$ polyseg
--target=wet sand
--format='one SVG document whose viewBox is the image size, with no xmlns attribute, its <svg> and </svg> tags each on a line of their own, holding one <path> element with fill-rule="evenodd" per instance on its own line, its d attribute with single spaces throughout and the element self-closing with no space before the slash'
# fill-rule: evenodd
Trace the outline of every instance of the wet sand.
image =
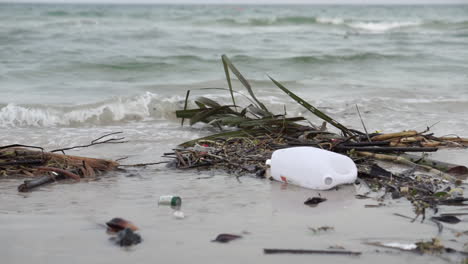
<svg viewBox="0 0 468 264">
<path fill-rule="evenodd" d="M 219 172 L 180 172 L 160 167 L 134 170 L 129 173 L 111 173 L 97 181 L 68 184 L 53 184 L 25 194 L 15 191 L 21 180 L 13 179 L 0 179 L 0 254 L 4 263 L 135 263 L 161 262 L 166 263 L 283 263 L 288 260 L 297 263 L 326 262 L 333 263 L 447 263 L 445 257 L 457 262 L 461 259 L 453 256 L 426 256 L 363 245 L 365 241 L 389 241 L 410 242 L 431 239 L 437 235 L 437 227 L 429 221 L 412 223 L 406 219 L 392 215 L 396 213 L 413 216 L 411 204 L 404 199 L 385 201 L 386 206 L 378 208 L 365 208 L 365 205 L 379 203 L 371 199 L 357 200 L 354 195 L 361 190 L 352 184 L 332 191 L 321 191 L 320 195 L 328 199 L 314 208 L 302 204 L 308 197 L 317 196 L 319 192 L 252 177 L 241 177 L 239 182 L 235 177 Z M 132 221 L 140 228 L 143 243 L 128 249 L 122 249 L 112 244 L 102 224 L 114 217 L 122 217 Z M 341 246 L 347 250 L 363 252 L 362 256 L 293 255 L 263 255 L 263 248 L 314 249 L 327 249 L 333 246 Z M 158 196 L 166 194 L 176 194 L 182 197 L 182 210 L 185 214 L 185 219 L 175 219 L 172 208 L 157 205 Z M 455 238 L 453 232 L 446 228 L 440 237 L 447 246 L 461 249 L 466 237 Z M 223 244 L 210 242 L 220 233 L 231 233 L 244 235 L 242 239 Z M 456 225 L 444 225 L 454 230 L 465 231 L 468 226 L 465 216 L 464 221 Z M 308 228 L 316 228 L 321 226 L 332 226 L 335 230 L 316 234 Z M 443 208 L 444 211 L 454 211 L 460 208 Z M 454 238 L 459 242 L 449 242 Z"/>
</svg>

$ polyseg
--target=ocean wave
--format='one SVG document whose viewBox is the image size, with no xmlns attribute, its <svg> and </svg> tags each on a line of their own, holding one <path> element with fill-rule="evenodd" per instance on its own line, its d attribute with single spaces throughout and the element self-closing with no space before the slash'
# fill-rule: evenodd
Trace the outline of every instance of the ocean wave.
<svg viewBox="0 0 468 264">
<path fill-rule="evenodd" d="M 349 19 L 337 17 L 321 17 L 291 16 L 287 16 L 285 17 L 263 18 L 236 19 L 230 18 L 217 19 L 219 20 L 215 21 L 222 24 L 233 25 L 256 26 L 292 25 L 318 24 L 329 25 L 342 25 L 346 26 L 374 30 L 372 29 L 384 30 L 402 27 L 422 24 L 420 22 L 410 21 L 362 21 L 353 19 Z"/>
<path fill-rule="evenodd" d="M 69 16 L 70 14 L 69 12 L 61 10 L 53 10 L 55 11 L 51 11 L 43 12 L 42 15 L 47 16 L 55 16 L 60 17 Z"/>
<path fill-rule="evenodd" d="M 73 65 L 69 70 L 79 69 L 113 71 L 147 72 L 156 71 L 171 71 L 183 65 L 196 65 L 198 68 L 202 65 L 208 65 L 219 64 L 219 59 L 207 57 L 188 55 L 176 55 L 172 56 L 144 56 L 132 58 L 109 58 L 106 62 L 86 63 Z M 337 63 L 372 60 L 381 60 L 404 59 L 409 57 L 399 54 L 391 54 L 372 52 L 351 52 L 348 54 L 324 54 L 304 53 L 303 55 L 275 57 L 265 57 L 239 54 L 230 56 L 231 60 L 237 63 L 254 65 L 259 63 L 263 64 L 267 63 L 284 64 L 293 66 L 302 65 L 307 65 L 319 63 Z"/>
<path fill-rule="evenodd" d="M 133 121 L 139 121 L 148 119 L 153 120 L 160 120 L 175 119 L 174 112 L 182 107 L 183 101 L 182 97 L 162 97 L 153 93 L 148 92 L 142 95 L 131 97 L 119 97 L 97 103 L 67 107 L 60 106 L 40 105 L 25 105 L 9 104 L 0 106 L 0 127 L 6 128 L 11 127 L 54 127 L 58 126 L 71 127 L 91 125 L 106 125 L 122 123 Z"/>
<path fill-rule="evenodd" d="M 349 26 L 349 27 L 366 31 L 375 32 L 383 32 L 396 29 L 399 28 L 418 26 L 422 24 L 421 22 L 354 22 L 347 25 Z"/>
<path fill-rule="evenodd" d="M 327 63 L 331 63 L 349 61 L 359 61 L 375 59 L 400 59 L 406 57 L 402 55 L 392 54 L 386 54 L 370 52 L 358 52 L 360 53 L 337 55 L 315 55 L 317 56 L 310 55 L 296 56 L 276 58 L 262 58 L 250 56 L 242 55 L 238 55 L 232 56 L 232 60 L 241 62 L 252 63 L 259 61 L 286 62 L 286 63 L 299 64 Z"/>
<path fill-rule="evenodd" d="M 252 18 L 244 19 L 224 18 L 216 20 L 217 23 L 228 25 L 251 26 L 263 26 L 286 25 L 293 25 L 312 24 L 316 24 L 318 20 L 314 17 L 298 16 L 286 16 L 288 17 L 264 18 Z"/>
<path fill-rule="evenodd" d="M 130 57 L 124 57 L 110 58 L 105 62 L 87 63 L 79 64 L 79 68 L 96 69 L 110 70 L 131 71 L 148 71 L 165 69 L 185 63 L 193 63 L 214 62 L 220 60 L 212 60 L 206 59 L 202 57 L 191 55 L 174 55 L 172 56 L 143 56 L 128 58 Z"/>
<path fill-rule="evenodd" d="M 42 13 L 43 16 L 62 17 L 74 16 L 89 17 L 101 17 L 105 16 L 105 12 L 98 11 L 94 10 L 84 11 L 75 12 L 71 12 L 63 10 L 55 10 L 51 11 L 47 11 Z"/>
<path fill-rule="evenodd" d="M 468 25 L 468 21 L 452 21 L 430 20 L 410 20 L 404 21 L 384 20 L 380 21 L 370 20 L 361 20 L 352 18 L 313 16 L 309 17 L 305 16 L 283 16 L 285 17 L 261 18 L 225 18 L 216 20 L 215 23 L 231 26 L 259 26 L 257 27 L 268 26 L 295 25 L 310 25 L 339 27 L 348 28 L 356 30 L 361 30 L 367 32 L 385 32 L 398 29 L 413 27 L 420 27 L 444 28 L 451 27 L 464 28 Z"/>
</svg>

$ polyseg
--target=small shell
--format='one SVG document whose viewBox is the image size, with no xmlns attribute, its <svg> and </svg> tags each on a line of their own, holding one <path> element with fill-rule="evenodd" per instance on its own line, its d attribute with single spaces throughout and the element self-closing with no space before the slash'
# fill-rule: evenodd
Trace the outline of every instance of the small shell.
<svg viewBox="0 0 468 264">
<path fill-rule="evenodd" d="M 108 226 L 108 231 L 111 232 L 118 232 L 124 229 L 128 228 L 134 231 L 138 230 L 138 227 L 137 227 L 131 222 L 121 218 L 114 218 L 105 224 Z"/>
</svg>

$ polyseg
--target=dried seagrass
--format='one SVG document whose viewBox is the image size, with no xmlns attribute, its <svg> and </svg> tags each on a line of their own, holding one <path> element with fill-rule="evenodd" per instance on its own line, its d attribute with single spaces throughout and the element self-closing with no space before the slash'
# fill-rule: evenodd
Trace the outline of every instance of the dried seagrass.
<svg viewBox="0 0 468 264">
<path fill-rule="evenodd" d="M 28 180 L 19 187 L 19 191 L 27 191 L 40 185 L 65 178 L 70 178 L 78 182 L 82 178 L 91 178 L 103 173 L 117 168 L 119 164 L 113 161 L 83 157 L 73 156 L 35 150 L 23 147 L 10 147 L 0 149 L 0 174 L 5 177 L 30 177 L 34 180 Z"/>
<path fill-rule="evenodd" d="M 49 183 L 69 178 L 79 182 L 83 178 L 93 178 L 105 172 L 117 169 L 120 165 L 116 162 L 108 160 L 66 155 L 64 150 L 87 147 L 100 144 L 123 143 L 122 138 L 107 138 L 108 136 L 121 133 L 122 132 L 115 132 L 100 137 L 90 142 L 90 144 L 54 150 L 50 152 L 45 152 L 41 147 L 29 146 L 17 144 L 0 147 L 0 176 L 5 177 L 24 177 L 29 178 L 17 188 L 21 192 L 26 192 L 36 187 Z M 62 152 L 63 154 L 53 153 L 55 152 Z"/>
</svg>

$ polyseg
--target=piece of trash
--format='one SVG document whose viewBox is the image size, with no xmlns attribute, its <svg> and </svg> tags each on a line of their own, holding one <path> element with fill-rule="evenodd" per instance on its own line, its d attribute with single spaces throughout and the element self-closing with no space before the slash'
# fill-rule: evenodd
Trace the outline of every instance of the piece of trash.
<svg viewBox="0 0 468 264">
<path fill-rule="evenodd" d="M 392 242 L 388 242 L 384 243 L 380 242 L 365 242 L 364 244 L 380 247 L 385 248 L 396 249 L 404 251 L 413 251 L 417 250 L 417 245 L 414 243 L 410 243 Z"/>
<path fill-rule="evenodd" d="M 334 231 L 334 227 L 328 226 L 320 226 L 322 227 L 315 228 L 309 227 L 309 231 L 310 230 L 315 234 L 324 232 L 333 231 Z"/>
<path fill-rule="evenodd" d="M 266 161 L 266 164 L 271 166 L 271 175 L 275 180 L 296 185 L 307 188 L 319 190 L 326 190 L 331 189 L 338 185 L 353 183 L 357 178 L 357 168 L 354 162 L 348 157 L 334 152 L 312 147 L 295 147 L 291 148 L 280 149 L 273 152 L 271 159 Z"/>
<path fill-rule="evenodd" d="M 339 245 L 332 245 L 327 248 L 331 249 L 335 249 L 344 250 L 345 248 L 343 246 Z"/>
<path fill-rule="evenodd" d="M 107 227 L 108 225 L 108 232 L 118 232 L 125 229 L 129 229 L 133 231 L 139 230 L 138 229 L 138 227 L 137 227 L 131 222 L 121 218 L 114 218 L 107 222 L 106 223 Z"/>
<path fill-rule="evenodd" d="M 409 251 L 423 254 L 426 253 L 432 254 L 449 253 L 465 253 L 451 248 L 445 247 L 438 238 L 434 238 L 430 241 L 424 241 L 413 243 L 387 242 L 389 243 L 373 242 L 367 242 L 364 244 L 370 245 L 387 248 L 398 249 L 404 251 Z"/>
<path fill-rule="evenodd" d="M 176 212 L 175 210 L 173 214 L 176 219 L 184 219 L 185 217 L 184 213 L 181 211 L 177 210 Z"/>
<path fill-rule="evenodd" d="M 463 189 L 461 188 L 452 188 L 447 194 L 451 196 L 451 198 L 456 198 L 463 197 Z"/>
<path fill-rule="evenodd" d="M 264 249 L 264 254 L 321 254 L 342 255 L 360 255 L 363 253 L 359 252 L 348 251 L 338 250 L 314 250 L 294 249 Z"/>
<path fill-rule="evenodd" d="M 131 229 L 130 228 L 126 228 L 118 232 L 116 237 L 112 237 L 111 240 L 115 242 L 118 245 L 122 247 L 126 247 L 138 244 L 142 242 L 142 239 L 140 235 L 136 233 Z"/>
<path fill-rule="evenodd" d="M 435 216 L 431 218 L 431 219 L 446 223 L 452 224 L 456 224 L 462 221 L 457 217 L 452 215 L 445 215 L 443 216 Z"/>
<path fill-rule="evenodd" d="M 417 245 L 413 243 L 405 243 L 407 244 L 396 242 L 390 242 L 388 243 L 382 243 L 382 245 L 390 248 L 394 248 L 404 250 L 415 250 L 417 247 Z"/>
<path fill-rule="evenodd" d="M 365 208 L 377 208 L 385 206 L 385 205 L 384 203 L 381 203 L 377 204 L 367 204 L 366 203 Z"/>
<path fill-rule="evenodd" d="M 161 205 L 169 205 L 174 207 L 178 207 L 181 206 L 182 201 L 180 197 L 179 196 L 169 195 L 162 195 L 164 196 L 160 196 L 159 201 L 158 203 Z"/>
<path fill-rule="evenodd" d="M 409 193 L 409 187 L 405 186 L 401 187 L 400 188 L 400 193 L 404 193 L 403 194 Z"/>
<path fill-rule="evenodd" d="M 313 198 L 309 198 L 303 203 L 311 207 L 316 207 L 318 204 L 323 202 L 327 200 L 326 198 L 316 197 L 311 197 Z"/>
<path fill-rule="evenodd" d="M 220 234 L 211 242 L 215 242 L 226 243 L 236 239 L 242 238 L 242 236 L 238 235 L 230 234 L 222 233 L 224 234 Z"/>
</svg>

